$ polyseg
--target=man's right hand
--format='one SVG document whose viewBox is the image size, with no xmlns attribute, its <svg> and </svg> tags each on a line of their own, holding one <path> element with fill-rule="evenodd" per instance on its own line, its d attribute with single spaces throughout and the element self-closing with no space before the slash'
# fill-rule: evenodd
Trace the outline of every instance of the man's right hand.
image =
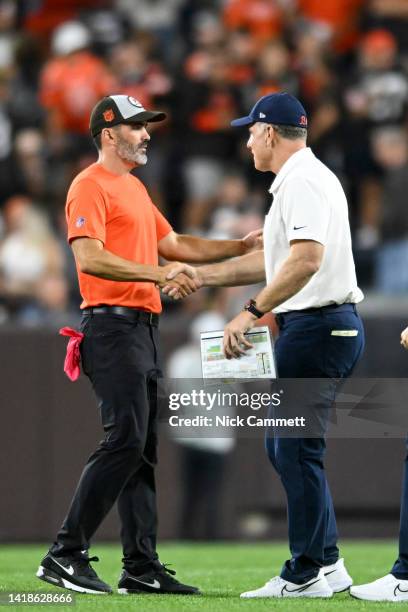
<svg viewBox="0 0 408 612">
<path fill-rule="evenodd" d="M 405 328 L 401 334 L 401 344 L 404 348 L 408 350 L 408 327 L 406 328 Z"/>
<path fill-rule="evenodd" d="M 202 286 L 202 282 L 198 274 L 197 269 L 185 263 L 174 262 L 160 268 L 160 279 L 156 284 L 162 289 L 164 293 L 176 300 L 187 296 L 196 291 Z"/>
</svg>

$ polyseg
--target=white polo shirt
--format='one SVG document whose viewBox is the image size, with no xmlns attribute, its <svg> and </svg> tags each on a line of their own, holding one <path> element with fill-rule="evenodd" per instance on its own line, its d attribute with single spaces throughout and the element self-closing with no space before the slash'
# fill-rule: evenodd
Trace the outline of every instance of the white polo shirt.
<svg viewBox="0 0 408 612">
<path fill-rule="evenodd" d="M 320 269 L 297 294 L 274 309 L 274 313 L 279 313 L 329 305 L 360 302 L 364 297 L 362 291 L 358 288 L 352 251 L 347 201 L 342 187 L 336 176 L 321 162 L 315 157 L 310 148 L 304 148 L 292 155 L 283 165 L 272 184 L 270 191 L 273 195 L 273 202 L 269 211 L 265 218 L 264 231 L 264 248 L 266 280 L 269 284 L 290 254 L 290 241 L 299 239 L 316 241 L 324 245 L 324 253 Z"/>
</svg>

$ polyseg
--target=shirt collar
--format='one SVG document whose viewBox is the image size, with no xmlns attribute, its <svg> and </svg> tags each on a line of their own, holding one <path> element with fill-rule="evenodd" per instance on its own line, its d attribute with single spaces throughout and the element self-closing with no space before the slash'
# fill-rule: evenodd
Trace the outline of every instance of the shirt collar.
<svg viewBox="0 0 408 612">
<path fill-rule="evenodd" d="M 275 196 L 282 182 L 295 167 L 303 163 L 304 160 L 314 155 L 310 147 L 305 147 L 296 152 L 288 158 L 279 171 L 271 185 L 269 192 Z"/>
</svg>

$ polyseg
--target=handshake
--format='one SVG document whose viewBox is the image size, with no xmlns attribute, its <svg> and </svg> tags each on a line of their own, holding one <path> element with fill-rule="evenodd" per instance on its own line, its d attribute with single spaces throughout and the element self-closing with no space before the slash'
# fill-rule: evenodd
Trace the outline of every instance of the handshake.
<svg viewBox="0 0 408 612">
<path fill-rule="evenodd" d="M 186 263 L 174 262 L 159 268 L 159 277 L 156 281 L 156 286 L 160 288 L 164 294 L 166 294 L 176 300 L 186 297 L 201 288 L 205 283 L 205 267 L 194 267 Z M 251 232 L 239 241 L 241 244 L 240 254 L 244 255 L 263 247 L 263 230 L 259 229 Z M 201 253 L 198 258 L 195 252 L 194 260 L 202 262 L 211 261 L 219 261 L 224 260 L 227 256 L 225 250 L 217 251 L 217 256 L 209 257 L 207 253 Z M 206 241 L 211 244 L 213 241 Z"/>
<path fill-rule="evenodd" d="M 203 278 L 200 269 L 184 263 L 174 262 L 160 268 L 160 279 L 155 283 L 163 292 L 171 297 L 175 300 L 186 297 L 196 291 L 203 286 Z"/>
</svg>

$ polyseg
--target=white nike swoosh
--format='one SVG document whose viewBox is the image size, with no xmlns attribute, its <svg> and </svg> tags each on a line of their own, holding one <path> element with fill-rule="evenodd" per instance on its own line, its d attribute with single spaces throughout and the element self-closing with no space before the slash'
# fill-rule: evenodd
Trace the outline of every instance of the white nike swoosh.
<svg viewBox="0 0 408 612">
<path fill-rule="evenodd" d="M 158 580 L 156 579 L 152 582 L 154 583 L 145 582 L 141 580 L 137 579 L 132 576 L 129 576 L 131 579 L 135 581 L 145 585 L 156 589 L 160 589 L 161 587 L 161 586 Z"/>
<path fill-rule="evenodd" d="M 74 569 L 71 564 L 69 567 L 66 567 L 62 565 L 58 562 L 56 558 L 52 557 L 53 561 L 58 565 L 65 571 L 70 575 L 73 575 L 74 573 Z"/>
</svg>

